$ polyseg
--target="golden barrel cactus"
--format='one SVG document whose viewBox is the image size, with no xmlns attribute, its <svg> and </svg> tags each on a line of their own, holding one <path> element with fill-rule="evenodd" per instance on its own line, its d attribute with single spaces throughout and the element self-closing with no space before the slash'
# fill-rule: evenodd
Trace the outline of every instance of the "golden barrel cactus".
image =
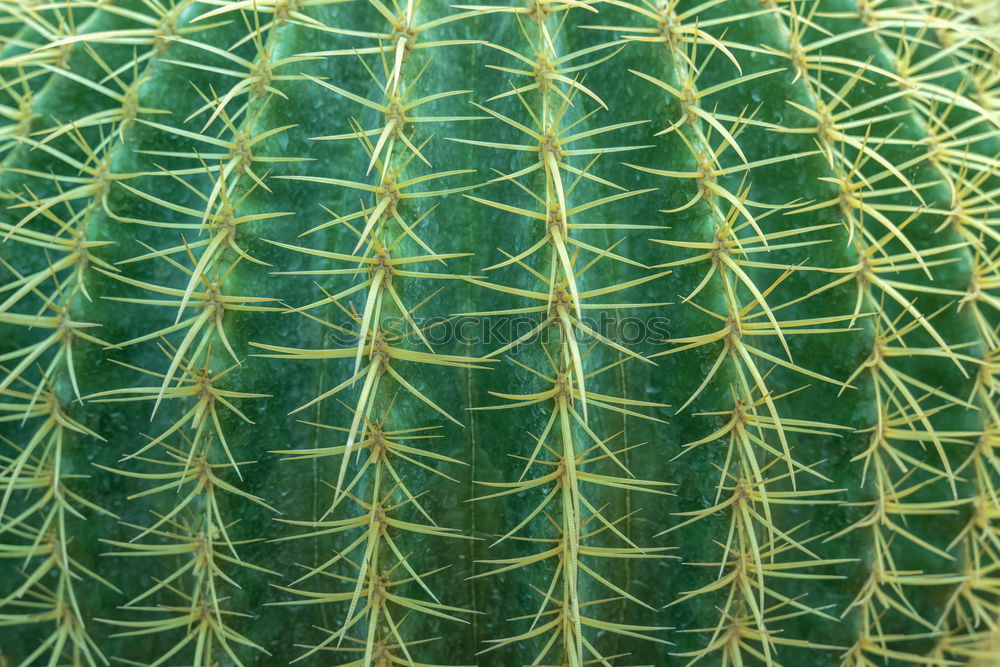
<svg viewBox="0 0 1000 667">
<path fill-rule="evenodd" d="M 353 666 L 898 665 L 1000 665 L 1000 20 L 995 0 L 527 0 L 506 4 L 387 0 L 0 0 L 0 602 L 0 665 L 349 665 Z"/>
</svg>

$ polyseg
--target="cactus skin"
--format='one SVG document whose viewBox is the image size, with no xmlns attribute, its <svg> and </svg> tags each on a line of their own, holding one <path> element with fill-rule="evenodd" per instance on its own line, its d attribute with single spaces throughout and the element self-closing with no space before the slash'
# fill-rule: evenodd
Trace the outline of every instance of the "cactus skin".
<svg viewBox="0 0 1000 667">
<path fill-rule="evenodd" d="M 995 4 L 981 0 L 538 0 L 512 5 L 326 0 L 0 1 L 0 194 L 0 272 L 0 665 L 360 665 L 932 665 L 1000 665 L 1000 371 L 998 202 L 1000 23 Z M 603 335 L 589 322 L 620 325 Z"/>
</svg>

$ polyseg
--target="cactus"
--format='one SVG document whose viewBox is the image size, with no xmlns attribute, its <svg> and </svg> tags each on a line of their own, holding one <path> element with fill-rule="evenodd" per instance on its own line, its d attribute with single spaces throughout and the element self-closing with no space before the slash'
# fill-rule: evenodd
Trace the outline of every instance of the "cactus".
<svg viewBox="0 0 1000 667">
<path fill-rule="evenodd" d="M 1000 17 L 992 0 L 555 0 L 453 5 L 432 0 L 0 0 L 0 274 L 0 665 L 440 665 L 980 665 L 1000 665 L 1000 402 Z"/>
</svg>

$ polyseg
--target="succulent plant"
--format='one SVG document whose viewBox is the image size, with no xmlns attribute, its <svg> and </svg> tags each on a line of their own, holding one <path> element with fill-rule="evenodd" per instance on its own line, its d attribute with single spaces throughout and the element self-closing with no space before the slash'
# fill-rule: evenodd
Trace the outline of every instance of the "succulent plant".
<svg viewBox="0 0 1000 667">
<path fill-rule="evenodd" d="M 459 5 L 423 0 L 0 0 L 0 440 L 0 665 L 412 665 L 843 665 L 1000 665 L 1000 18 L 995 0 L 553 0 Z"/>
</svg>

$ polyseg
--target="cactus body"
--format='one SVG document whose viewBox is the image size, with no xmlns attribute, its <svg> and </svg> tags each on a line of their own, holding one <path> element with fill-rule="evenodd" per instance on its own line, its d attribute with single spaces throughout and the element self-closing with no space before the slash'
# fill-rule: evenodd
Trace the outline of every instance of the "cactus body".
<svg viewBox="0 0 1000 667">
<path fill-rule="evenodd" d="M 0 1 L 0 193 L 0 286 L 0 665 L 48 665 L 396 665 L 1000 665 L 1000 471 L 998 201 L 1000 26 L 993 3 L 955 0 L 539 0 L 509 5 L 327 0 L 69 0 L 61 3 Z"/>
</svg>

